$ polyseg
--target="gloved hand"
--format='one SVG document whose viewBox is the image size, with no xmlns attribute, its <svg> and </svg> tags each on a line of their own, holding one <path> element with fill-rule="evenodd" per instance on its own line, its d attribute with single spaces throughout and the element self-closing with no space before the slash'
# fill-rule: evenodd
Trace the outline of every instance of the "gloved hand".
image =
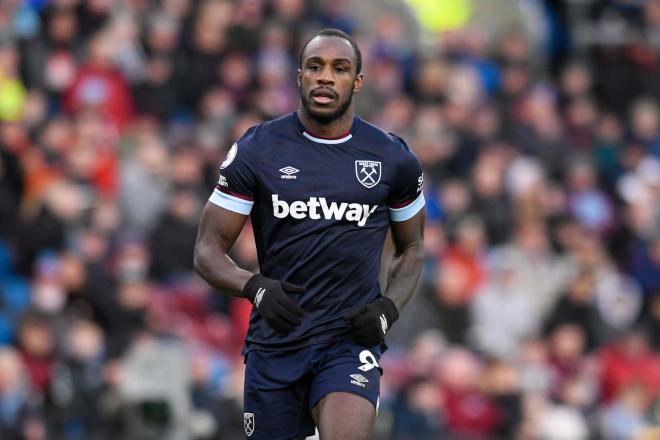
<svg viewBox="0 0 660 440">
<path fill-rule="evenodd" d="M 395 304 L 388 298 L 383 296 L 368 304 L 359 306 L 349 311 L 344 315 L 344 319 L 351 321 L 353 335 L 355 340 L 360 344 L 366 347 L 374 346 L 384 341 L 385 335 L 394 322 L 398 319 L 399 314 Z"/>
<path fill-rule="evenodd" d="M 260 274 L 255 274 L 248 280 L 243 289 L 242 294 L 252 302 L 257 312 L 265 319 L 269 326 L 279 333 L 285 334 L 289 333 L 299 326 L 304 317 L 304 310 L 285 292 L 302 293 L 306 291 L 304 287 L 292 284 L 288 282 L 275 280 L 264 276 Z"/>
</svg>

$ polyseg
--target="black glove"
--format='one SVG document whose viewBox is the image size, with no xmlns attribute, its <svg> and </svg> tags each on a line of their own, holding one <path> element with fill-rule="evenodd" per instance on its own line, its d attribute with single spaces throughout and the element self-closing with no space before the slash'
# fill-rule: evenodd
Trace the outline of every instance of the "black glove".
<svg viewBox="0 0 660 440">
<path fill-rule="evenodd" d="M 374 346 L 384 341 L 385 335 L 388 330 L 399 317 L 398 311 L 394 303 L 388 297 L 382 297 L 368 304 L 359 306 L 351 310 L 344 315 L 344 319 L 351 321 L 354 339 L 360 344 L 366 347 Z"/>
<path fill-rule="evenodd" d="M 275 280 L 264 276 L 260 274 L 254 274 L 247 282 L 244 287 L 242 292 L 244 297 L 248 298 L 253 304 L 257 312 L 265 319 L 269 326 L 279 333 L 289 333 L 299 326 L 304 317 L 304 310 L 285 292 L 302 293 L 306 291 L 304 287 L 292 284 L 288 282 Z"/>
</svg>

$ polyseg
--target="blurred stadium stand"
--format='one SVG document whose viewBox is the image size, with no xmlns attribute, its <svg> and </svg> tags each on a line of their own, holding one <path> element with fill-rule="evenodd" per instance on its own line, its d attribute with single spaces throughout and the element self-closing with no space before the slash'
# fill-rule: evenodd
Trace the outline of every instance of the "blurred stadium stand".
<svg viewBox="0 0 660 440">
<path fill-rule="evenodd" d="M 364 54 L 365 86 L 357 100 L 361 116 L 405 138 L 424 165 L 428 205 L 427 256 L 422 285 L 390 335 L 375 439 L 438 439 L 649 440 L 660 436 L 660 0 L 204 0 L 0 0 L 0 439 L 234 439 L 242 437 L 242 360 L 239 354 L 250 305 L 212 291 L 191 270 L 198 215 L 213 187 L 228 146 L 250 126 L 297 109 L 297 50 L 309 35 L 323 27 L 339 27 L 355 36 Z M 233 247 L 233 258 L 244 267 L 256 270 L 256 253 L 249 225 Z"/>
</svg>

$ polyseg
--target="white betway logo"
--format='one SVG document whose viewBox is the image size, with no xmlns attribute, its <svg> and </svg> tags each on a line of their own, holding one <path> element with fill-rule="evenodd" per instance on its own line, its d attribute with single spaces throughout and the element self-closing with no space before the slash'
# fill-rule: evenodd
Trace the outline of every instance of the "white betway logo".
<svg viewBox="0 0 660 440">
<path fill-rule="evenodd" d="M 272 194 L 273 210 L 273 215 L 278 218 L 284 218 L 290 215 L 295 219 L 303 219 L 307 217 L 311 219 L 316 220 L 323 218 L 327 220 L 333 219 L 338 220 L 344 219 L 357 222 L 357 226 L 364 226 L 369 216 L 377 209 L 378 205 L 371 206 L 366 204 L 352 203 L 348 203 L 344 202 L 340 203 L 334 202 L 328 203 L 325 197 L 310 197 L 308 201 L 294 201 L 289 204 L 285 201 L 279 199 L 278 194 Z"/>
</svg>

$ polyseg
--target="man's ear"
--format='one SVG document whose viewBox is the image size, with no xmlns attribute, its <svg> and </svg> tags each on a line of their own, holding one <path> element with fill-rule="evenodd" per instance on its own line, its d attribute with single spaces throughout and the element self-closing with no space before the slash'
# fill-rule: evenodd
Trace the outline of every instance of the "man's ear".
<svg viewBox="0 0 660 440">
<path fill-rule="evenodd" d="M 355 93 L 359 92 L 362 86 L 363 82 L 364 75 L 362 73 L 358 73 L 360 74 L 357 74 L 354 80 L 354 83 L 353 90 Z"/>
<path fill-rule="evenodd" d="M 297 70 L 297 83 L 300 88 L 302 81 L 302 73 L 300 68 L 298 69 Z"/>
</svg>

